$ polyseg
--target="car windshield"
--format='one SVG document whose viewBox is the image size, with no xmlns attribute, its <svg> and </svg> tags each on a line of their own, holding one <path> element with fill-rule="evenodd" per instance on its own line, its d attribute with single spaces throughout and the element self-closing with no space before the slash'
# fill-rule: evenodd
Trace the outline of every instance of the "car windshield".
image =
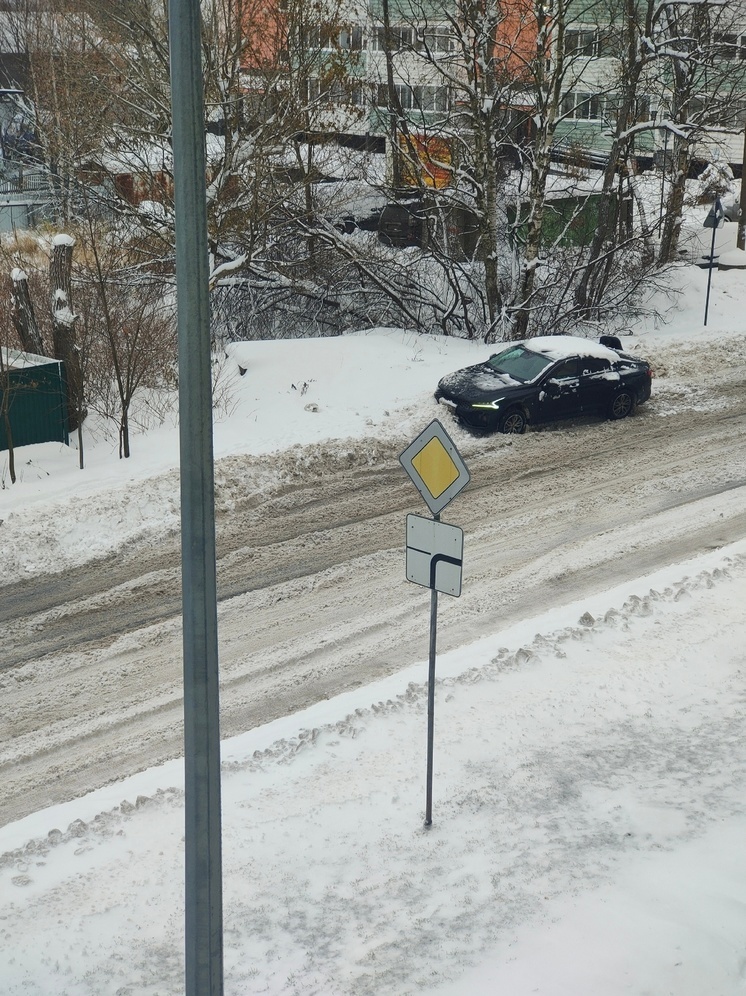
<svg viewBox="0 0 746 996">
<path fill-rule="evenodd" d="M 522 382 L 533 380 L 554 361 L 545 355 L 531 351 L 522 344 L 517 344 L 490 358 L 487 363 L 497 372 L 504 373 Z"/>
</svg>

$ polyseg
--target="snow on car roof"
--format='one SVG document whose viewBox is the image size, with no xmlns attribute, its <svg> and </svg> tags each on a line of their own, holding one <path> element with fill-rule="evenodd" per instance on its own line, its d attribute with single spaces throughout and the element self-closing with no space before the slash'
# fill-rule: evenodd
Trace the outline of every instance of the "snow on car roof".
<svg viewBox="0 0 746 996">
<path fill-rule="evenodd" d="M 529 350 L 546 355 L 552 359 L 560 359 L 566 357 L 578 355 L 598 357 L 607 359 L 611 361 L 619 359 L 619 354 L 612 349 L 594 341 L 574 336 L 557 335 L 536 337 L 528 340 L 524 340 L 522 344 Z"/>
</svg>

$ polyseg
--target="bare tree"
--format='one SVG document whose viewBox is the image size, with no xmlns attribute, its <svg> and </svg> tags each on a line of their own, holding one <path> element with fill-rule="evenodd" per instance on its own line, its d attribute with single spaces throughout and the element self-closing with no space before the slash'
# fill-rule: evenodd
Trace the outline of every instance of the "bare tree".
<svg viewBox="0 0 746 996">
<path fill-rule="evenodd" d="M 89 396 L 90 404 L 106 416 L 117 420 L 120 457 L 127 458 L 131 455 L 131 420 L 133 401 L 138 394 L 149 388 L 155 393 L 172 390 L 175 386 L 176 336 L 175 319 L 169 284 L 156 274 L 134 269 L 128 263 L 127 251 L 117 239 L 115 233 L 103 231 L 89 218 L 87 229 L 81 236 L 80 260 L 75 277 L 79 306 L 80 323 L 88 343 L 99 342 L 98 363 L 91 359 L 91 377 L 97 376 L 96 388 Z M 113 406 L 110 388 L 113 384 L 116 402 Z"/>
<path fill-rule="evenodd" d="M 685 195 L 685 185 L 695 158 L 710 155 L 709 145 L 714 145 L 730 131 L 741 134 L 746 126 L 745 78 L 739 37 L 746 26 L 746 5 L 740 0 L 732 0 L 727 4 L 674 5 L 661 7 L 654 39 L 658 49 L 664 53 L 670 68 L 665 78 L 659 81 L 659 127 L 667 132 L 665 147 L 671 149 L 671 163 L 663 161 L 664 179 L 668 178 L 658 260 L 660 266 L 676 259 Z"/>
</svg>

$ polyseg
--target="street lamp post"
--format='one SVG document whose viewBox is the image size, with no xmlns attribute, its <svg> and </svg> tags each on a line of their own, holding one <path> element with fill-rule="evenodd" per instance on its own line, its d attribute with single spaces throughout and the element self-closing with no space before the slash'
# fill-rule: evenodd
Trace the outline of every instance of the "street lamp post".
<svg viewBox="0 0 746 996">
<path fill-rule="evenodd" d="M 741 176 L 740 207 L 737 236 L 737 249 L 746 250 L 746 128 L 744 134 L 744 141 L 743 160 Z"/>
</svg>

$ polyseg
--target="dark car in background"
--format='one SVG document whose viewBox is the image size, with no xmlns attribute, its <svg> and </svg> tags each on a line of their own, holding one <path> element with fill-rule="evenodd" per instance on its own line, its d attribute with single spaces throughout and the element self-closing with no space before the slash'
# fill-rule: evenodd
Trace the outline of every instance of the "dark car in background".
<svg viewBox="0 0 746 996">
<path fill-rule="evenodd" d="M 539 337 L 511 344 L 482 363 L 457 371 L 442 378 L 435 393 L 436 401 L 450 408 L 464 426 L 479 432 L 523 433 L 528 424 L 539 424 L 590 414 L 616 419 L 623 419 L 650 398 L 652 373 L 649 363 L 622 351 L 620 341 L 615 337 L 603 337 L 599 343 L 584 338 L 560 335 Z"/>
</svg>

